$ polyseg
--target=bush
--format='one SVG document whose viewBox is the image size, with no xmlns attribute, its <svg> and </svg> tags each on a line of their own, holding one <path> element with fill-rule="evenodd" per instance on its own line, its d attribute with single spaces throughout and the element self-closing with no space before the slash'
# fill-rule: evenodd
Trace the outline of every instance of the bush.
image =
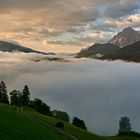
<svg viewBox="0 0 140 140">
<path fill-rule="evenodd" d="M 32 102 L 31 100 L 30 107 L 34 109 L 38 112 L 45 115 L 51 116 L 51 114 L 50 107 L 45 103 L 41 100 L 37 98 L 35 98 Z"/>
<path fill-rule="evenodd" d="M 68 113 L 60 111 L 55 110 L 53 111 L 52 112 L 52 116 L 56 118 L 64 121 L 69 122 L 70 120 Z"/>
<path fill-rule="evenodd" d="M 64 130 L 64 123 L 62 122 L 57 122 L 55 126 L 56 127 L 60 129 Z"/>
<path fill-rule="evenodd" d="M 87 130 L 86 126 L 83 120 L 80 119 L 76 117 L 74 117 L 72 124 L 82 129 Z"/>
</svg>

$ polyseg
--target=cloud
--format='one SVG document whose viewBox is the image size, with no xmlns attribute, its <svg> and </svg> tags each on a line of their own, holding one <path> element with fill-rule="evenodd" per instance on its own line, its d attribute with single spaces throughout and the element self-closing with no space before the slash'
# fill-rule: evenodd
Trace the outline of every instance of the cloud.
<svg viewBox="0 0 140 140">
<path fill-rule="evenodd" d="M 135 27 L 139 27 L 140 23 L 140 14 L 133 14 L 135 15 L 130 15 L 124 18 L 118 19 L 115 20 L 110 18 L 106 20 L 104 25 L 107 26 L 105 25 L 110 26 L 111 26 L 115 28 L 119 29 L 119 30 L 129 26 L 132 27 L 137 28 Z"/>
<path fill-rule="evenodd" d="M 74 40 L 70 41 L 56 40 L 51 40 L 45 41 L 49 44 L 60 45 L 71 45 L 85 47 L 89 45 L 90 44 L 92 45 L 94 43 L 98 43 L 96 42 L 100 43 L 98 42 L 103 43 L 105 41 L 104 34 L 105 33 L 96 32 L 98 33 L 93 33 L 86 35 L 82 35 L 79 37 L 75 37 Z"/>
<path fill-rule="evenodd" d="M 73 9 L 74 8 L 75 10 L 75 7 L 80 6 L 78 7 L 84 6 L 82 7 L 88 6 L 107 3 L 110 2 L 108 3 L 113 3 L 116 1 L 114 0 L 105 0 L 107 1 L 99 0 L 82 0 L 78 1 L 72 0 L 67 1 L 63 0 L 60 1 L 54 0 L 26 0 L 23 2 L 24 1 L 14 0 L 7 0 L 3 1 L 1 0 L 0 3 L 1 9 L 25 9 L 23 8 L 29 9 L 27 8 L 32 9 L 34 9 L 39 10 L 35 8 L 44 8 L 42 7 L 50 8 L 48 7 L 55 8 L 59 8 L 63 9 L 61 8 L 65 7 L 69 8 L 68 7 Z"/>
<path fill-rule="evenodd" d="M 79 38 L 75 38 L 78 39 L 76 40 L 83 41 L 91 43 L 96 42 L 97 43 L 98 42 L 103 43 L 101 42 L 105 41 L 104 35 L 103 31 L 102 33 L 100 32 L 95 32 L 97 33 L 93 33 L 86 35 L 88 36 L 82 36 Z"/>
<path fill-rule="evenodd" d="M 81 46 L 85 45 L 82 40 L 81 42 L 79 39 L 71 41 L 55 40 L 49 40 L 48 39 L 47 44 L 57 45 L 60 46 L 58 45 L 63 46 L 70 45 L 70 46 L 74 45 L 75 46 Z"/>
<path fill-rule="evenodd" d="M 97 31 L 106 32 L 114 32 L 114 31 L 118 25 L 112 23 L 108 23 L 108 20 L 112 20 L 114 18 L 117 20 L 123 16 L 124 19 L 126 19 L 126 16 L 134 16 L 135 14 L 139 14 L 137 10 L 139 5 L 140 4 L 136 4 L 137 0 L 135 2 L 131 0 L 124 0 L 120 1 L 112 0 L 76 0 L 78 1 L 72 0 L 67 1 L 65 0 L 57 1 L 59 0 L 27 0 L 23 1 L 15 0 L 3 0 L 5 1 L 0 0 L 0 39 L 7 39 L 14 40 L 24 45 L 41 50 L 47 50 L 48 47 L 45 49 L 42 42 L 46 40 L 50 40 L 48 44 L 53 44 L 54 39 L 54 45 L 61 44 L 71 45 L 78 45 L 78 43 L 80 47 L 83 42 L 76 41 L 75 37 L 79 38 L 83 33 L 86 37 L 90 32 L 99 32 Z M 132 22 L 129 21 L 128 23 L 131 25 Z M 90 39 L 85 40 L 91 40 Z M 134 24 L 134 19 L 133 22 Z M 57 45 L 56 48 L 57 50 Z"/>
<path fill-rule="evenodd" d="M 45 41 L 46 46 L 48 45 L 52 45 L 52 49 L 53 48 L 55 44 L 59 50 L 60 46 L 66 46 L 70 48 L 72 48 L 72 46 L 75 47 L 79 47 L 77 48 L 83 49 L 81 48 L 86 47 L 94 44 L 95 43 L 105 43 L 107 41 L 105 37 L 105 36 L 109 35 L 107 36 L 111 35 L 109 33 L 101 32 L 93 32 L 95 33 L 90 33 L 86 35 L 75 36 L 72 40 L 59 40 L 61 39 L 56 40 L 52 39 L 48 40 Z M 76 50 L 76 52 L 79 52 L 77 51 L 80 49 Z"/>
<path fill-rule="evenodd" d="M 99 32 L 103 32 L 104 34 L 103 33 L 104 37 L 104 41 L 106 41 L 110 40 L 112 36 L 113 36 L 122 30 L 127 27 L 131 27 L 135 29 L 136 27 L 136 29 L 139 28 L 140 22 L 140 14 L 132 14 L 134 15 L 129 15 L 125 17 L 121 18 L 111 19 L 113 18 L 102 18 L 102 23 L 96 24 L 89 24 L 88 30 L 91 30 Z"/>
<path fill-rule="evenodd" d="M 50 0 L 44 1 L 45 0 L 40 1 L 34 0 L 36 1 L 30 0 L 26 3 L 26 1 L 24 2 L 20 2 L 16 0 L 13 0 L 13 3 L 9 5 L 5 5 L 10 1 L 6 0 L 5 2 L 0 1 L 1 3 L 2 9 L 9 10 L 11 9 L 9 8 L 13 8 L 13 11 L 7 12 L 9 13 L 5 12 L 4 14 L 6 13 L 9 15 L 16 15 L 11 17 L 14 18 L 16 17 L 16 20 L 28 23 L 35 25 L 39 24 L 41 27 L 41 23 L 43 26 L 43 24 L 51 28 L 60 28 L 71 25 L 78 25 L 84 23 L 84 22 L 93 21 L 98 17 L 98 12 L 95 8 L 94 5 L 92 8 L 86 6 L 90 4 L 89 3 L 88 0 L 86 3 L 84 0 L 79 3 L 80 2 L 75 2 L 72 0 L 71 0 L 68 2 L 61 0 L 63 1 L 59 2 L 55 0 L 49 1 Z M 27 22 L 28 19 L 32 19 L 28 21 Z M 59 26 L 61 27 L 56 27 Z"/>
<path fill-rule="evenodd" d="M 84 26 L 73 26 L 69 27 L 66 31 L 66 32 L 76 34 L 78 34 L 82 32 L 86 31 L 86 27 Z"/>
<path fill-rule="evenodd" d="M 65 63 L 43 61 L 36 63 L 28 60 L 26 55 L 15 54 L 5 53 L 1 53 L 0 58 L 1 69 L 0 74 L 0 79 L 5 81 L 10 92 L 13 89 L 17 89 L 22 90 L 24 85 L 27 84 L 29 85 L 31 92 L 32 98 L 37 97 L 43 100 L 53 108 L 62 110 L 67 112 L 70 114 L 71 118 L 75 116 L 79 117 L 84 120 L 89 130 L 95 133 L 105 135 L 113 135 L 117 134 L 118 130 L 118 125 L 120 117 L 126 115 L 131 119 L 132 126 L 136 131 L 140 131 L 140 123 L 136 123 L 140 121 L 139 117 L 140 113 L 138 106 L 140 105 L 139 98 L 139 87 L 140 77 L 138 76 L 140 67 L 139 64 L 126 63 L 121 61 L 110 62 L 93 60 L 80 61 Z"/>
<path fill-rule="evenodd" d="M 140 7 L 140 5 L 135 2 L 131 0 L 130 1 L 128 0 L 124 0 L 122 1 L 118 1 L 120 2 L 109 5 L 105 11 L 104 16 L 106 17 L 113 18 L 117 18 L 124 17 L 128 15 L 130 15 L 136 13 L 137 13 L 137 11 Z"/>
<path fill-rule="evenodd" d="M 67 43 L 61 40 L 51 40 L 46 42 L 49 44 L 54 44 L 61 45 L 65 45 Z"/>
</svg>

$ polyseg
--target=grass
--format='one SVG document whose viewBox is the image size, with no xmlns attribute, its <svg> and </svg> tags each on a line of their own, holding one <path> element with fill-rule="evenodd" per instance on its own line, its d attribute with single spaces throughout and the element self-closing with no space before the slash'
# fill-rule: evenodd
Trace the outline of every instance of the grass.
<svg viewBox="0 0 140 140">
<path fill-rule="evenodd" d="M 0 104 L 0 140 L 71 140 L 71 139 L 58 131 L 52 128 L 50 128 L 42 123 L 41 123 L 35 119 L 31 116 L 25 114 L 21 112 L 17 112 L 16 108 L 8 105 Z"/>
<path fill-rule="evenodd" d="M 0 104 L 0 140 L 72 140 L 70 137 L 64 134 L 63 134 L 51 126 L 54 126 L 57 122 L 61 121 L 60 120 L 50 117 L 43 115 L 37 112 L 32 109 L 27 107 L 23 108 L 23 111 L 18 113 L 16 107 L 11 106 L 2 104 Z M 140 140 L 140 138 L 130 137 L 131 136 L 112 137 L 104 137 L 98 136 L 94 134 L 88 132 L 76 127 L 66 122 L 64 122 L 65 126 L 64 131 L 74 136 L 80 140 Z M 45 125 L 45 123 L 49 124 L 50 125 Z"/>
<path fill-rule="evenodd" d="M 93 139 L 97 140 L 101 140 L 102 139 L 98 136 L 83 130 L 70 124 L 66 122 L 64 122 L 65 127 L 64 130 L 66 132 L 72 135 L 81 140 L 95 140 Z M 39 119 L 44 121 L 45 122 L 49 123 L 49 124 L 54 126 L 58 121 L 62 121 L 61 122 L 63 121 L 50 117 L 46 116 L 34 111 L 35 110 L 29 109 L 31 108 L 27 108 L 23 110 L 26 112 L 26 113 L 31 115 Z"/>
<path fill-rule="evenodd" d="M 119 137 L 109 137 L 105 139 L 107 140 L 140 140 L 140 138 L 137 138 L 129 136 L 123 136 Z"/>
<path fill-rule="evenodd" d="M 137 138 L 128 136 L 116 137 L 107 137 L 99 136 L 89 132 L 85 131 L 70 124 L 66 122 L 64 122 L 65 126 L 65 127 L 64 131 L 74 136 L 80 140 L 140 140 L 140 138 Z M 43 115 L 37 112 L 36 112 L 30 108 L 26 107 L 28 108 L 25 108 L 24 110 L 26 113 L 31 115 L 45 122 L 49 123 L 49 124 L 54 126 L 58 121 L 62 121 L 61 122 L 63 121 L 47 116 Z"/>
</svg>

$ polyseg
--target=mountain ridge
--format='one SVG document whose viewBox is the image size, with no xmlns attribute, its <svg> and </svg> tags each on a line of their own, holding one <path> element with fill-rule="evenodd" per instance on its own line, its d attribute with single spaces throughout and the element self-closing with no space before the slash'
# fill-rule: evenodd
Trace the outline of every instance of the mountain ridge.
<svg viewBox="0 0 140 140">
<path fill-rule="evenodd" d="M 0 51 L 7 52 L 17 52 L 32 53 L 37 53 L 45 55 L 56 55 L 53 53 L 48 53 L 42 52 L 35 50 L 34 50 L 30 48 L 28 48 L 18 44 L 9 42 L 7 41 L 0 40 Z"/>
<path fill-rule="evenodd" d="M 116 53 L 110 55 L 106 55 L 100 58 L 100 59 L 115 60 L 119 59 L 127 61 L 136 62 L 140 62 L 140 41 L 138 41 L 134 43 L 118 50 Z"/>
<path fill-rule="evenodd" d="M 119 48 L 118 46 L 111 44 L 107 43 L 105 44 L 95 44 L 89 47 L 90 48 L 82 49 L 77 55 L 77 57 L 90 57 L 98 55 L 98 56 L 101 55 L 106 55 L 111 54 L 117 51 Z"/>
<path fill-rule="evenodd" d="M 83 49 L 78 53 L 77 53 L 76 57 L 80 58 L 81 57 L 94 58 L 101 59 L 105 59 L 114 60 L 119 59 L 131 61 L 140 62 L 140 33 L 137 31 L 136 31 L 130 27 L 128 27 L 124 29 L 111 39 L 108 43 L 104 44 L 95 44 L 85 49 Z M 121 46 L 118 45 L 123 45 L 123 47 Z M 101 55 L 98 55 L 99 54 Z"/>
</svg>

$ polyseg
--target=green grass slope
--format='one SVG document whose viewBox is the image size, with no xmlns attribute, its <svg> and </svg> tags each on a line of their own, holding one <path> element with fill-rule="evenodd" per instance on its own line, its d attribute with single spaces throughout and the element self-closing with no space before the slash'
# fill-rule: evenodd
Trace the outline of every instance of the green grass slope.
<svg viewBox="0 0 140 140">
<path fill-rule="evenodd" d="M 9 105 L 0 104 L 0 140 L 73 140 L 67 136 L 66 136 L 55 129 L 49 127 L 38 121 L 33 117 L 28 115 L 23 112 L 17 112 L 16 108 L 15 107 L 7 106 Z"/>
<path fill-rule="evenodd" d="M 67 135 L 68 134 L 77 138 L 77 140 L 140 140 L 140 138 L 131 137 L 127 136 L 117 137 L 101 137 L 83 130 L 72 125 L 66 122 L 64 122 L 65 126 L 64 131 L 64 133 L 62 133 L 56 129 L 54 127 L 55 124 L 60 121 L 60 120 L 50 117 L 43 115 L 37 112 L 30 108 L 26 107 L 20 112 L 18 112 L 16 107 L 11 106 L 3 104 L 0 104 L 0 140 L 75 140 L 75 139 Z"/>
<path fill-rule="evenodd" d="M 64 130 L 66 132 L 74 136 L 80 140 L 101 140 L 102 138 L 94 134 L 88 132 L 72 125 L 66 122 L 64 122 L 65 127 Z M 48 123 L 49 124 L 53 126 L 58 122 L 60 121 L 60 120 L 50 117 L 46 116 L 34 111 L 35 110 L 33 110 L 29 108 L 25 108 L 24 111 L 26 113 L 31 115 L 32 116 L 33 116 L 38 119 Z"/>
<path fill-rule="evenodd" d="M 98 136 L 94 134 L 81 129 L 74 126 L 66 122 L 64 122 L 65 126 L 65 127 L 64 131 L 74 136 L 80 140 L 140 140 L 140 138 L 131 137 L 129 136 L 113 137 L 108 137 Z M 25 109 L 24 107 L 24 112 L 32 116 L 33 116 L 38 119 L 48 123 L 49 124 L 53 126 L 59 121 L 61 121 L 61 122 L 63 121 L 47 116 L 43 115 L 35 111 L 30 108 L 26 107 Z"/>
</svg>

